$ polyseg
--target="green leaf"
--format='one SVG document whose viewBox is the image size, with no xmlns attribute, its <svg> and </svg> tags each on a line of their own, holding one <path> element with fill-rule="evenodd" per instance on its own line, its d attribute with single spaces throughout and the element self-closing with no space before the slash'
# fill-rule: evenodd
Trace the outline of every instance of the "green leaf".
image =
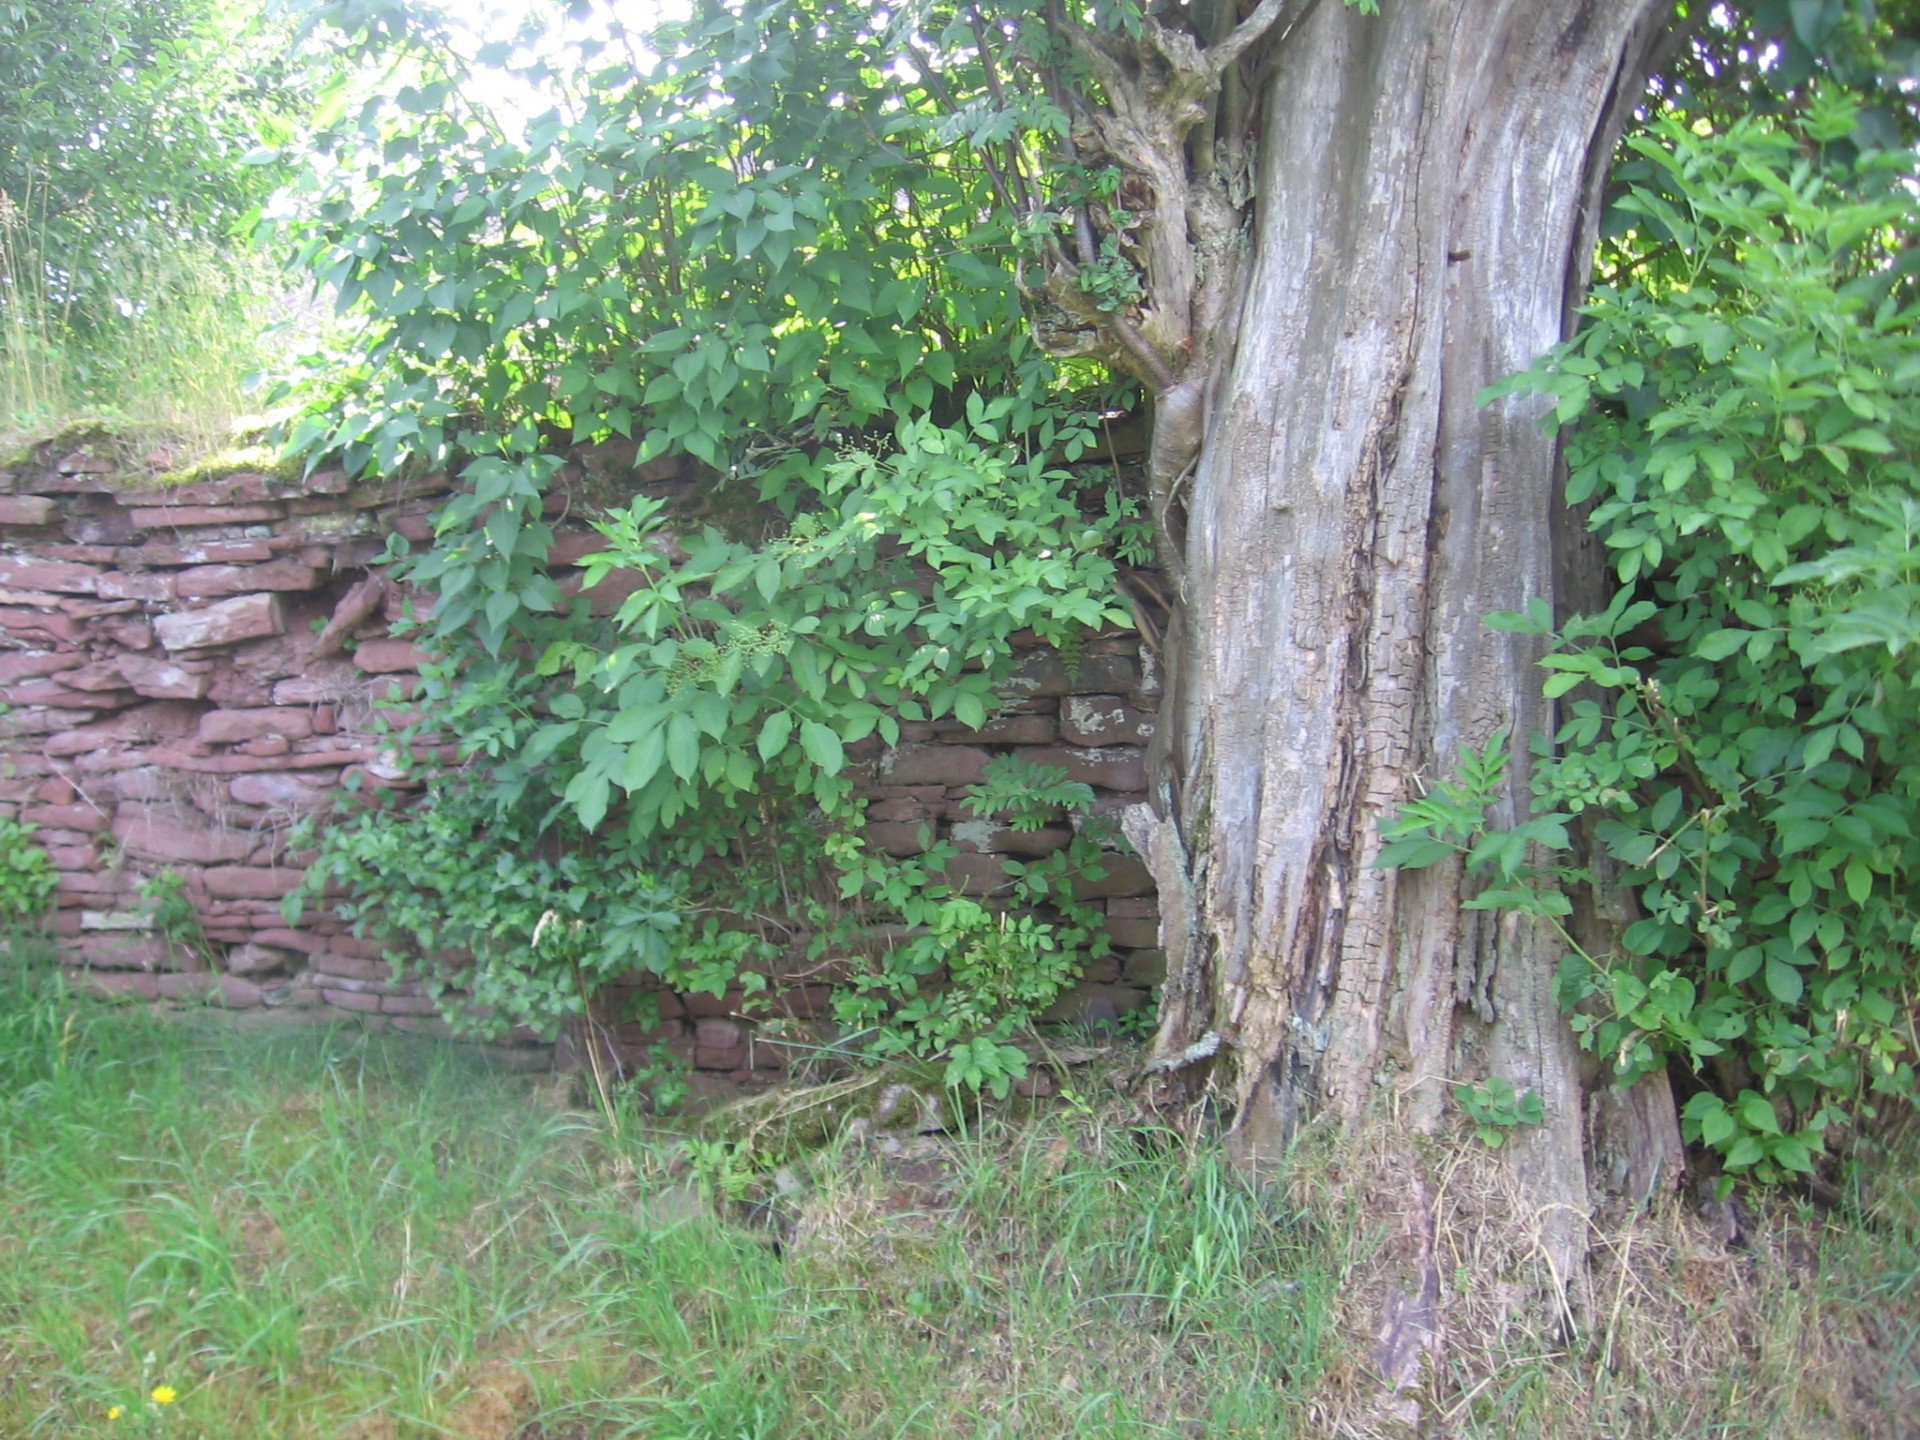
<svg viewBox="0 0 1920 1440">
<path fill-rule="evenodd" d="M 607 813 L 611 792 L 610 784 L 606 775 L 597 771 L 583 771 L 575 776 L 568 786 L 565 797 L 573 806 L 580 825 L 589 832 L 595 830 Z"/>
<path fill-rule="evenodd" d="M 762 726 L 757 739 L 757 749 L 762 762 L 770 762 L 785 749 L 793 729 L 793 717 L 789 711 L 779 710 L 769 715 Z"/>
<path fill-rule="evenodd" d="M 1374 868 L 1422 869 L 1458 853 L 1456 847 L 1434 838 L 1416 836 L 1394 841 L 1383 846 L 1373 862 Z"/>
<path fill-rule="evenodd" d="M 1732 1115 L 1721 1105 L 1700 1117 L 1700 1138 L 1706 1145 L 1717 1148 L 1725 1143 L 1736 1131 L 1736 1123 Z"/>
<path fill-rule="evenodd" d="M 1845 869 L 1845 886 L 1849 896 L 1857 905 L 1864 905 L 1871 898 L 1873 890 L 1873 871 L 1861 856 L 1854 856 L 1848 862 Z"/>
<path fill-rule="evenodd" d="M 1764 1133 L 1777 1135 L 1781 1133 L 1776 1112 L 1772 1102 L 1764 1096 L 1752 1090 L 1742 1091 L 1736 1103 L 1740 1119 L 1752 1130 Z"/>
<path fill-rule="evenodd" d="M 955 696 L 953 710 L 955 719 L 970 730 L 979 730 L 987 721 L 987 712 L 985 704 L 979 695 L 971 691 L 962 691 Z"/>
<path fill-rule="evenodd" d="M 804 721 L 801 726 L 801 741 L 803 750 L 809 759 L 827 775 L 837 775 L 844 765 L 844 752 L 840 738 L 831 728 L 813 721 Z"/>
<path fill-rule="evenodd" d="M 667 762 L 675 775 L 684 782 L 691 782 L 699 768 L 700 752 L 699 732 L 690 716 L 684 713 L 675 713 L 669 720 L 666 727 L 665 754 Z"/>
<path fill-rule="evenodd" d="M 1701 659 L 1713 662 L 1725 660 L 1747 645 L 1754 637 L 1751 631 L 1731 629 L 1721 629 L 1706 636 L 1694 644 L 1693 651 Z"/>
<path fill-rule="evenodd" d="M 628 795 L 638 791 L 648 784 L 658 772 L 663 761 L 665 733 L 655 726 L 628 749 L 620 771 L 619 782 Z"/>
</svg>

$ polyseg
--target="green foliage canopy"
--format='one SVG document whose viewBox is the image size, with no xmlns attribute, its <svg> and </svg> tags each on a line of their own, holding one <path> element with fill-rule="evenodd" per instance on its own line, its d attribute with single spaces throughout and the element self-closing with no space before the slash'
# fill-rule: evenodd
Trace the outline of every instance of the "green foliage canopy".
<svg viewBox="0 0 1920 1440">
<path fill-rule="evenodd" d="M 1011 878 L 1051 917 L 998 925 L 941 874 L 948 851 L 897 864 L 863 848 L 848 747 L 898 740 L 902 721 L 985 722 L 1022 629 L 1059 645 L 1128 619 L 1110 551 L 1143 545 L 1124 498 L 1066 467 L 1088 454 L 1102 413 L 1127 397 L 1049 359 L 1029 333 L 1020 273 L 1034 219 L 1007 206 L 980 147 L 1028 143 L 1065 125 L 1044 103 L 996 105 L 983 60 L 951 41 L 924 55 L 870 17 L 783 4 L 705 8 L 654 38 L 666 60 L 646 67 L 616 34 L 520 69 L 557 101 L 518 130 L 480 110 L 430 45 L 416 54 L 417 81 L 367 105 L 322 142 L 340 159 L 305 242 L 308 262 L 368 324 L 366 362 L 310 389 L 292 443 L 366 471 L 456 463 L 465 483 L 424 554 L 394 548 L 401 573 L 436 596 L 421 642 L 442 657 L 415 703 L 463 758 L 407 817 L 374 814 L 329 830 L 312 887 L 343 882 L 360 921 L 405 952 L 474 954 L 465 982 L 495 1024 L 562 1020 L 606 980 L 639 967 L 718 994 L 784 955 L 868 954 L 842 1015 L 889 1047 L 945 1053 L 957 1079 L 1002 1087 L 1021 1061 L 1005 1037 L 1068 979 L 1097 941 L 1070 899 L 1071 875 L 1098 867 L 1093 841 Z M 667 455 L 706 466 L 724 518 L 692 534 L 645 496 L 597 512 L 606 548 L 584 562 L 587 591 L 617 570 L 629 594 L 609 621 L 553 583 L 547 503 L 565 441 L 631 440 L 635 467 Z M 880 921 L 924 928 L 941 942 L 871 955 L 857 934 Z M 941 1001 L 917 993 L 940 966 L 966 980 Z M 392 865 L 402 853 L 441 856 L 416 904 L 420 870 Z M 957 12 L 937 21 L 973 44 L 971 22 Z"/>
<path fill-rule="evenodd" d="M 69 321 L 85 331 L 110 319 L 119 307 L 152 299 L 129 285 L 134 263 L 186 243 L 230 239 L 284 176 L 276 167 L 246 163 L 265 139 L 281 139 L 304 103 L 304 86 L 285 39 L 236 0 L 32 0 L 0 6 L 0 189 L 19 212 Z"/>
</svg>

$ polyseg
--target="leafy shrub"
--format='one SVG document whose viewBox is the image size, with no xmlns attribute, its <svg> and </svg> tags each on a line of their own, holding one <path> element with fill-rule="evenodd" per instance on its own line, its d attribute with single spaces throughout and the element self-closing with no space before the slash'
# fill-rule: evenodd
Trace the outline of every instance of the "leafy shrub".
<svg viewBox="0 0 1920 1440">
<path fill-rule="evenodd" d="M 609 623 L 580 598 L 565 602 L 544 569 L 552 532 L 538 514 L 551 457 L 481 457 L 466 472 L 473 488 L 442 511 L 435 548 L 400 562 L 400 574 L 439 591 L 424 642 L 441 656 L 425 668 L 412 741 L 450 732 L 465 765 L 429 778 L 423 803 L 400 812 L 374 807 L 327 830 L 294 907 L 339 888 L 357 928 L 388 943 L 395 963 L 427 974 L 457 1020 L 489 1030 L 524 1023 L 546 1031 L 582 1011 L 606 981 L 643 969 L 682 989 L 755 992 L 782 957 L 865 953 L 861 933 L 882 922 L 921 930 L 840 1001 L 840 1019 L 870 1037 L 868 1053 L 950 1054 L 956 1082 L 1003 1086 L 1025 1063 L 1006 1038 L 1054 997 L 1092 947 L 1098 918 L 1069 899 L 1073 875 L 1096 872 L 1100 845 L 1084 836 L 1046 861 L 1008 863 L 1024 913 L 1001 920 L 955 892 L 939 872 L 944 853 L 902 863 L 865 850 L 846 748 L 874 736 L 896 742 L 901 718 L 985 722 L 1021 628 L 1057 642 L 1124 616 L 1113 604 L 1108 526 L 1081 516 L 1070 474 L 981 443 L 1002 412 L 987 405 L 967 430 L 908 423 L 885 459 L 857 453 L 813 471 L 819 489 L 783 535 L 756 546 L 711 529 L 671 559 L 660 504 L 642 497 L 600 525 L 609 547 L 584 561 L 588 588 L 618 567 L 637 573 L 637 585 Z M 976 811 L 1027 828 L 1091 801 L 1087 788 L 1001 761 L 972 801 Z M 937 973 L 946 985 L 936 997 L 915 995 Z M 473 957 L 470 968 L 447 970 L 446 956 Z"/>
<path fill-rule="evenodd" d="M 1610 552 L 1620 588 L 1604 611 L 1555 626 L 1544 604 L 1492 619 L 1500 629 L 1553 636 L 1546 695 L 1571 697 L 1564 722 L 1533 768 L 1537 815 L 1520 833 L 1488 833 L 1478 817 L 1490 787 L 1474 765 L 1387 826 L 1389 863 L 1426 863 L 1458 848 L 1490 887 L 1477 903 L 1567 914 L 1555 886 L 1581 875 L 1529 866 L 1528 842 L 1560 849 L 1578 816 L 1640 903 L 1615 955 L 1570 954 L 1558 986 L 1580 1038 L 1624 1083 L 1677 1057 L 1707 1074 L 1682 1111 L 1686 1136 L 1718 1151 L 1727 1170 L 1771 1179 L 1812 1168 L 1826 1131 L 1887 1097 L 1912 1104 L 1920 867 L 1920 605 L 1920 336 L 1908 246 L 1918 220 L 1911 155 L 1857 149 L 1852 104 L 1829 94 L 1813 101 L 1795 124 L 1755 116 L 1712 135 L 1672 120 L 1632 144 L 1663 176 L 1625 200 L 1661 266 L 1596 290 L 1579 335 L 1508 385 L 1552 395 L 1558 422 L 1570 423 L 1568 495 Z"/>
<path fill-rule="evenodd" d="M 470 1020 L 552 1026 L 614 975 L 636 968 L 719 995 L 781 968 L 855 967 L 840 1013 L 870 1051 L 947 1055 L 956 1081 L 1004 1085 L 1021 1061 L 1005 1039 L 1073 974 L 1092 937 L 1067 895 L 1073 869 L 1095 863 L 1093 842 L 1015 871 L 1020 910 L 1001 922 L 947 882 L 941 852 L 895 861 L 865 848 L 848 751 L 898 742 L 903 722 L 985 722 L 1022 630 L 1069 651 L 1090 631 L 1131 620 L 1115 589 L 1114 547 L 1144 548 L 1138 506 L 1121 493 L 1083 497 L 1079 461 L 1118 399 L 1040 353 L 1023 314 L 1020 226 L 997 196 L 977 138 L 906 94 L 885 26 L 817 32 L 818 16 L 761 1 L 708 8 L 655 37 L 662 66 L 577 64 L 604 41 L 527 61 L 519 77 L 565 103 L 524 127 L 491 124 L 429 36 L 411 84 L 320 142 L 361 156 L 314 205 L 304 238 L 309 262 L 366 321 L 367 355 L 311 378 L 288 429 L 294 449 L 372 473 L 416 463 L 460 466 L 465 488 L 438 516 L 430 548 L 394 551 L 397 573 L 435 599 L 418 641 L 437 656 L 412 704 L 427 718 L 402 741 L 451 740 L 460 757 L 410 814 L 372 811 L 328 832 L 305 896 L 343 886 L 356 923 L 415 964 L 472 954 Z M 732 518 L 687 533 L 653 499 L 597 495 L 604 549 L 583 561 L 583 589 L 614 577 L 626 597 L 610 620 L 553 582 L 549 501 L 565 439 L 630 439 L 636 470 L 665 455 L 699 463 Z M 992 121 L 1058 129 L 1065 116 L 1036 100 L 1036 113 Z M 1050 814 L 1074 797 L 1049 782 L 1025 803 Z M 909 934 L 891 950 L 868 943 L 881 925 Z"/>
<path fill-rule="evenodd" d="M 0 814 L 0 923 L 9 924 L 38 921 L 43 918 L 56 886 L 57 876 L 45 851 L 31 840 L 36 827 Z"/>
</svg>

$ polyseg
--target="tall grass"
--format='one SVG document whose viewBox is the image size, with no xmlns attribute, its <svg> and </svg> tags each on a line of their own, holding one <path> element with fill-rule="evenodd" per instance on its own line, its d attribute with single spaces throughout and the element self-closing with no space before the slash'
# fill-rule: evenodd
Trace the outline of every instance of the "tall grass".
<svg viewBox="0 0 1920 1440">
<path fill-rule="evenodd" d="M 288 287 L 263 256 L 240 244 L 227 251 L 183 243 L 160 249 L 130 247 L 112 257 L 118 313 L 92 314 L 84 326 L 60 283 L 70 261 L 49 249 L 46 207 L 53 202 L 45 189 L 36 188 L 17 198 L 0 194 L 0 440 L 8 449 L 83 419 L 100 422 L 140 453 L 158 448 L 163 466 L 199 457 L 232 444 L 236 425 L 254 409 L 248 382 L 272 360 L 268 330 L 286 308 L 279 295 Z"/>
<path fill-rule="evenodd" d="M 1377 1251 L 1315 1163 L 1276 1185 L 1254 1188 L 1214 1149 L 1128 1120 L 1117 1102 L 1075 1103 L 1017 1125 L 989 1120 L 975 1133 L 793 1155 L 744 1208 L 704 1200 L 674 1135 L 621 1129 L 558 1105 L 550 1087 L 451 1048 L 322 1028 L 254 1035 L 97 1008 L 50 986 L 13 979 L 0 988 L 0 1436 L 557 1440 L 786 1440 L 790 1437 L 1272 1437 L 1365 1434 L 1366 1297 L 1356 1290 Z M 1414 1401 L 1429 1434 L 1452 1436 L 1900 1436 L 1920 1394 L 1913 1187 L 1892 1182 L 1863 1195 L 1857 1222 L 1784 1228 L 1817 1243 L 1814 1263 L 1718 1246 L 1685 1217 L 1645 1217 L 1628 1266 L 1597 1271 L 1607 1328 L 1579 1337 L 1490 1332 L 1484 1364 L 1465 1347 Z M 1499 1289 L 1505 1276 L 1453 1280 Z"/>
</svg>

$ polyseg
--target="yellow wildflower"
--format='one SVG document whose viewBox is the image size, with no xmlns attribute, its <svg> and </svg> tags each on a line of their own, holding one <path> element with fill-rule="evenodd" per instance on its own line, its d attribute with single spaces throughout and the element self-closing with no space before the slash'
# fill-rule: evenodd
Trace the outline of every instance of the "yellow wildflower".
<svg viewBox="0 0 1920 1440">
<path fill-rule="evenodd" d="M 151 1392 L 151 1398 L 155 1404 L 164 1405 L 172 1404 L 177 1398 L 177 1391 L 172 1387 L 164 1384 L 155 1387 Z"/>
<path fill-rule="evenodd" d="M 122 1406 L 115 1405 L 109 1408 L 106 1413 L 106 1418 L 110 1421 L 117 1420 L 122 1413 Z"/>
</svg>

